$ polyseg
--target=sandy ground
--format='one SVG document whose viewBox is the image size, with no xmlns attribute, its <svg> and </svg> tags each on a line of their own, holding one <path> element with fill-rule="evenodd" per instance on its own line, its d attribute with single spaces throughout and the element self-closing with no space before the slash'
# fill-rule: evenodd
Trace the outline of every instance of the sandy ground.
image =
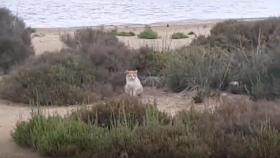
<svg viewBox="0 0 280 158">
<path fill-rule="evenodd" d="M 167 23 L 163 23 L 151 24 L 153 30 L 158 32 L 161 37 L 160 39 L 152 40 L 147 40 L 139 39 L 136 37 L 119 37 L 120 41 L 124 42 L 129 48 L 138 48 L 142 46 L 148 45 L 158 50 L 175 49 L 189 44 L 190 42 L 196 36 L 192 36 L 188 39 L 172 40 L 170 38 L 171 34 L 175 32 L 183 32 L 187 34 L 188 32 L 192 31 L 199 35 L 208 35 L 211 29 L 217 21 L 213 20 L 214 21 L 185 21 L 168 23 L 171 27 L 166 27 Z M 28 149 L 23 149 L 15 144 L 11 137 L 11 133 L 15 127 L 18 121 L 26 120 L 30 118 L 30 113 L 34 108 L 25 105 L 17 104 L 2 100 L 0 100 L 0 158 L 39 158 L 43 157 Z M 192 101 L 192 94 L 180 93 L 172 93 L 157 89 L 150 88 L 146 88 L 145 93 L 142 98 L 144 102 L 151 101 L 156 101 L 159 109 L 173 115 L 177 112 L 183 109 L 188 109 L 193 106 L 199 109 L 212 108 L 219 102 L 219 99 L 209 99 L 203 104 L 195 105 Z M 37 29 L 36 33 L 32 34 L 32 41 L 36 54 L 39 55 L 46 51 L 57 51 L 64 47 L 63 43 L 59 39 L 60 35 L 67 33 L 73 33 L 77 28 L 43 28 Z M 44 107 L 43 109 L 48 113 L 56 112 L 63 115 L 78 107 L 76 106 L 69 107 Z M 118 31 L 131 31 L 138 33 L 144 29 L 144 25 L 124 25 L 122 26 L 118 26 Z M 110 25 L 104 28 L 106 29 L 115 28 Z"/>
<path fill-rule="evenodd" d="M 207 35 L 210 33 L 210 29 L 220 20 L 202 20 L 198 21 L 185 21 L 165 23 L 157 23 L 149 25 L 155 31 L 159 34 L 160 38 L 158 39 L 140 39 L 136 36 L 132 37 L 122 37 L 118 36 L 119 40 L 125 43 L 128 47 L 133 48 L 138 48 L 142 46 L 150 46 L 156 50 L 160 51 L 179 48 L 183 46 L 188 45 L 196 36 L 201 35 Z M 59 50 L 64 47 L 63 43 L 60 40 L 60 36 L 66 33 L 73 33 L 77 28 L 38 28 L 35 33 L 32 34 L 32 41 L 36 54 L 41 54 L 46 51 L 55 51 Z M 98 29 L 102 27 L 106 30 L 117 28 L 118 32 L 125 31 L 131 31 L 137 34 L 144 30 L 145 25 L 122 25 L 120 26 L 107 26 L 93 27 Z M 192 31 L 197 35 L 192 35 L 185 39 L 170 39 L 172 33 L 178 32 L 182 32 L 186 34 Z M 168 23 L 169 27 L 166 27 Z"/>
</svg>

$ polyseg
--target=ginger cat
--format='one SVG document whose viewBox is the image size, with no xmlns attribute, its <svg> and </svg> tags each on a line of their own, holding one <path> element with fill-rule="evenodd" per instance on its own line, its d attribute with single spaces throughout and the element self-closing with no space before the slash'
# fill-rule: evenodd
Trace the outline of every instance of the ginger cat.
<svg viewBox="0 0 280 158">
<path fill-rule="evenodd" d="M 137 70 L 133 71 L 133 70 L 128 71 L 128 70 L 124 73 L 126 73 L 126 84 L 124 88 L 126 94 L 127 94 L 131 96 L 140 96 L 143 92 L 143 87 L 137 75 Z"/>
</svg>

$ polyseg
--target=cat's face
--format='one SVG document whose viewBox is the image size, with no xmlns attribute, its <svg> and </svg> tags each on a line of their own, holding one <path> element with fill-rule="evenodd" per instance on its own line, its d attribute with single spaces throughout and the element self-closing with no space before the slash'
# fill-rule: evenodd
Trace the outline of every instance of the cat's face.
<svg viewBox="0 0 280 158">
<path fill-rule="evenodd" d="M 137 70 L 128 70 L 124 73 L 126 73 L 126 79 L 131 80 L 131 81 L 136 79 L 137 77 Z"/>
</svg>

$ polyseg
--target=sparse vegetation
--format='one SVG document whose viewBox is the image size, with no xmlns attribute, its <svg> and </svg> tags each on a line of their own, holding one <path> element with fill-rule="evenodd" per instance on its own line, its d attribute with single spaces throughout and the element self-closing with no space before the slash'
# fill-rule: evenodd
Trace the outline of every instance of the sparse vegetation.
<svg viewBox="0 0 280 158">
<path fill-rule="evenodd" d="M 6 74 L 10 71 L 12 67 L 22 63 L 24 61 L 30 56 L 34 55 L 34 52 L 31 43 L 31 39 L 30 35 L 31 33 L 28 28 L 26 28 L 25 24 L 22 20 L 15 16 L 8 10 L 4 8 L 0 8 L 0 62 L 0 73 L 2 74 Z"/>
<path fill-rule="evenodd" d="M 173 33 L 171 36 L 172 39 L 179 39 L 190 38 L 188 36 L 181 32 L 175 32 L 177 33 Z"/>
<path fill-rule="evenodd" d="M 158 33 L 152 30 L 152 28 L 148 26 L 146 26 L 144 30 L 144 31 L 141 32 L 138 36 L 138 38 L 143 39 L 155 39 L 159 38 Z"/>
<path fill-rule="evenodd" d="M 46 117 L 40 114 L 34 114 L 31 120 L 17 124 L 13 137 L 19 145 L 32 148 L 42 154 L 55 157 L 60 156 L 99 157 L 130 157 L 141 158 L 145 157 L 154 158 L 177 157 L 181 158 L 196 157 L 214 158 L 231 157 L 239 158 L 246 157 L 264 157 L 277 158 L 279 154 L 280 150 L 278 143 L 280 143 L 279 118 L 279 107 L 273 105 L 261 104 L 246 104 L 238 100 L 236 103 L 225 103 L 213 112 L 205 111 L 199 112 L 194 110 L 182 112 L 175 116 L 173 122 L 168 124 L 161 124 L 159 118 L 153 111 L 145 112 L 145 124 L 137 124 L 132 128 L 123 124 L 118 124 L 109 128 L 103 128 L 95 124 L 87 124 L 79 120 L 68 118 L 63 118 L 56 116 Z M 109 121 L 123 122 L 122 118 L 117 118 Z M 134 122 L 133 118 L 126 117 L 126 122 Z M 125 116 L 130 116 L 130 112 L 127 111 L 122 113 Z M 108 116 L 105 111 L 98 111 L 101 117 L 103 112 Z"/>
</svg>

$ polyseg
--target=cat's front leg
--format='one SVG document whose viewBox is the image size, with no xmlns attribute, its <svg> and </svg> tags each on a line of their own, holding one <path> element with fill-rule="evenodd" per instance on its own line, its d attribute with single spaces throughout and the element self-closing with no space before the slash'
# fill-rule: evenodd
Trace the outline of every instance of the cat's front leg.
<svg viewBox="0 0 280 158">
<path fill-rule="evenodd" d="M 134 89 L 133 88 L 132 93 L 133 91 L 132 96 L 136 96 L 136 89 Z"/>
</svg>

